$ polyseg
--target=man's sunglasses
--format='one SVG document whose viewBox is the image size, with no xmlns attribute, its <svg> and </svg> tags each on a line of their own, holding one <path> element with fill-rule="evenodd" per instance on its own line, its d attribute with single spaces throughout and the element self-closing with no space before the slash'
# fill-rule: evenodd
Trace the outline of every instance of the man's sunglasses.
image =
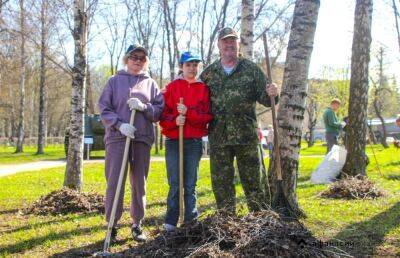
<svg viewBox="0 0 400 258">
<path fill-rule="evenodd" d="M 130 55 L 128 58 L 133 61 L 139 61 L 144 62 L 146 61 L 146 57 L 144 56 L 142 56 Z"/>
</svg>

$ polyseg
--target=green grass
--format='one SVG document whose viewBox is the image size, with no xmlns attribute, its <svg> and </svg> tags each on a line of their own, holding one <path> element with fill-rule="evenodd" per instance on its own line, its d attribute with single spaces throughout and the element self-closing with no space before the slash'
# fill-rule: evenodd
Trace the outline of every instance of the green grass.
<svg viewBox="0 0 400 258">
<path fill-rule="evenodd" d="M 5 146 L 0 146 L 0 165 L 13 164 L 18 164 L 37 161 L 50 160 L 59 160 L 65 158 L 65 154 L 63 145 L 52 145 L 45 148 L 45 154 L 36 155 L 37 147 L 35 146 L 24 146 L 24 152 L 16 154 L 15 151 L 15 147 Z"/>
<path fill-rule="evenodd" d="M 331 200 L 322 198 L 317 195 L 328 186 L 321 185 L 312 185 L 309 181 L 310 175 L 323 157 L 309 157 L 301 160 L 297 194 L 301 206 L 307 214 L 307 218 L 301 220 L 313 233 L 316 237 L 324 241 L 329 241 L 337 244 L 340 240 L 351 246 L 341 248 L 354 255 L 374 255 L 379 257 L 385 255 L 400 256 L 400 151 L 392 149 L 377 151 L 377 156 L 383 177 L 378 174 L 376 163 L 372 159 L 368 169 L 368 175 L 380 187 L 387 191 L 388 196 L 375 200 Z M 0 178 L 0 256 L 14 256 L 33 257 L 70 254 L 74 251 L 91 250 L 100 250 L 105 233 L 105 227 L 104 216 L 95 214 L 87 215 L 45 216 L 21 215 L 18 210 L 38 199 L 42 195 L 46 194 L 61 187 L 63 182 L 64 168 L 56 168 L 35 172 L 27 172 Z M 163 219 L 166 209 L 165 203 L 168 190 L 164 162 L 152 162 L 147 186 L 148 192 L 148 208 L 144 224 L 146 232 L 150 233 L 163 223 Z M 209 175 L 209 162 L 205 159 L 201 164 L 198 185 L 198 206 L 202 214 L 210 214 L 215 208 Z M 86 164 L 84 172 L 84 191 L 105 193 L 104 164 Z M 129 227 L 130 223 L 129 212 L 125 211 L 120 223 L 122 227 L 118 237 L 125 240 L 112 248 L 113 252 L 125 250 L 134 244 L 130 237 Z M 243 198 L 243 192 L 239 184 L 237 190 L 239 201 L 238 205 L 244 207 L 243 214 L 247 211 Z M 126 186 L 125 209 L 129 208 L 129 186 Z"/>
<path fill-rule="evenodd" d="M 0 146 L 0 165 L 20 164 L 38 161 L 51 160 L 60 160 L 65 159 L 64 145 L 53 145 L 45 147 L 45 154 L 36 155 L 37 147 L 35 146 L 24 146 L 24 152 L 16 154 L 15 151 L 15 147 L 5 146 Z M 91 151 L 90 157 L 95 159 L 100 158 L 104 158 L 105 154 L 104 150 L 99 151 Z M 151 155 L 155 157 L 164 157 L 165 153 L 165 148 L 159 151 L 156 155 L 154 147 L 151 151 Z"/>
</svg>

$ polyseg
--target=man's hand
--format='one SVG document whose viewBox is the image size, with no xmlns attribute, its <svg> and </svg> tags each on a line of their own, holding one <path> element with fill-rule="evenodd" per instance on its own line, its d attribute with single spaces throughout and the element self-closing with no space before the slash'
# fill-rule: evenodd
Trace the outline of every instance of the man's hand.
<svg viewBox="0 0 400 258">
<path fill-rule="evenodd" d="M 184 115 L 185 115 L 187 111 L 187 107 L 183 104 L 179 103 L 177 105 L 177 110 L 179 114 Z"/>
<path fill-rule="evenodd" d="M 143 103 L 137 98 L 131 98 L 129 99 L 128 99 L 127 103 L 129 106 L 130 110 L 134 110 L 143 111 L 145 110 L 147 106 Z"/>
<path fill-rule="evenodd" d="M 270 83 L 272 84 L 267 84 L 266 89 L 266 93 L 267 91 L 268 96 L 272 97 L 276 97 L 278 94 L 278 89 L 276 84 L 274 83 Z"/>
<path fill-rule="evenodd" d="M 183 126 L 185 123 L 185 116 L 181 115 L 179 115 L 178 117 L 177 115 L 176 122 L 177 126 Z"/>
<path fill-rule="evenodd" d="M 119 129 L 122 134 L 132 139 L 136 138 L 134 134 L 137 129 L 133 126 L 127 123 L 124 123 L 120 125 Z"/>
<path fill-rule="evenodd" d="M 346 122 L 342 121 L 341 124 L 342 127 L 345 127 L 346 126 Z"/>
</svg>

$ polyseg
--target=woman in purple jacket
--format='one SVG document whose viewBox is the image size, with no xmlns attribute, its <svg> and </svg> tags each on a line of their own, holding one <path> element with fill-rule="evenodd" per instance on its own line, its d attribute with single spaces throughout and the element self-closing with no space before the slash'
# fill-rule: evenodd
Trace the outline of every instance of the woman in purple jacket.
<svg viewBox="0 0 400 258">
<path fill-rule="evenodd" d="M 146 241 L 146 236 L 142 233 L 141 222 L 144 216 L 146 203 L 146 181 L 149 169 L 150 155 L 150 150 L 154 140 L 154 134 L 153 123 L 158 121 L 164 106 L 163 98 L 155 81 L 146 73 L 148 62 L 147 50 L 141 46 L 131 45 L 127 50 L 123 60 L 127 70 L 121 70 L 109 79 L 99 100 L 99 105 L 102 121 L 106 128 L 105 139 L 106 150 L 105 167 L 105 172 L 107 184 L 105 206 L 106 220 L 109 221 L 122 162 L 126 137 L 130 137 L 133 141 L 129 152 L 131 195 L 130 213 L 132 220 L 132 236 L 137 241 Z M 115 242 L 117 233 L 116 225 L 122 214 L 123 206 L 124 187 L 122 187 L 117 207 L 114 225 L 111 235 L 111 241 Z M 136 110 L 134 125 L 129 124 L 131 110 Z"/>
</svg>

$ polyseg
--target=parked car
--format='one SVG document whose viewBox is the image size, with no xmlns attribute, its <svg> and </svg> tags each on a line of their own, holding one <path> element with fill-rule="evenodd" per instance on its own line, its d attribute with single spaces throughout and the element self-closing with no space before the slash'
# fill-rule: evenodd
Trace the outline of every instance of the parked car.
<svg viewBox="0 0 400 258">
<path fill-rule="evenodd" d="M 105 148 L 104 139 L 105 129 L 103 125 L 99 114 L 94 114 L 90 115 L 85 115 L 84 124 L 84 159 L 88 159 L 90 156 L 90 152 L 94 150 L 104 150 Z M 66 157 L 68 152 L 69 138 L 69 128 L 68 127 L 65 131 L 64 146 Z"/>
<path fill-rule="evenodd" d="M 395 139 L 400 140 L 400 128 L 396 123 L 396 118 L 387 118 L 389 119 L 384 119 L 385 124 L 387 133 L 387 137 L 391 137 Z M 381 120 L 375 118 L 373 119 L 368 120 L 368 124 L 372 127 L 373 132 L 377 140 L 377 141 L 381 141 L 381 139 L 383 136 L 383 130 Z"/>
</svg>

